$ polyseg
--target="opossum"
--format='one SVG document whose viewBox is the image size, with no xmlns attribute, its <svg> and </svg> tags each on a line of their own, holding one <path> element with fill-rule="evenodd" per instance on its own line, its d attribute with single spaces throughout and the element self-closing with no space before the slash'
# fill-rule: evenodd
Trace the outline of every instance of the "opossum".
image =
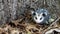
<svg viewBox="0 0 60 34">
<path fill-rule="evenodd" d="M 32 19 L 37 23 L 42 24 L 48 24 L 48 21 L 50 17 L 50 14 L 47 9 L 41 8 L 43 9 L 39 9 L 35 11 L 31 11 L 32 15 Z"/>
</svg>

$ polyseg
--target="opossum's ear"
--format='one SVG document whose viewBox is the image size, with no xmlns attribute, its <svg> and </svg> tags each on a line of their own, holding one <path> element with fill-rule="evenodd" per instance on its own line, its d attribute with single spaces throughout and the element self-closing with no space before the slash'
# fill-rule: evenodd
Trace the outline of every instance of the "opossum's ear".
<svg viewBox="0 0 60 34">
<path fill-rule="evenodd" d="M 35 14 L 35 9 L 34 8 L 30 8 L 31 12 L 31 14 Z"/>
<path fill-rule="evenodd" d="M 32 14 L 35 12 L 32 10 L 31 13 Z"/>
<path fill-rule="evenodd" d="M 37 13 L 33 11 L 31 11 L 32 16 L 33 15 L 36 15 Z"/>
</svg>

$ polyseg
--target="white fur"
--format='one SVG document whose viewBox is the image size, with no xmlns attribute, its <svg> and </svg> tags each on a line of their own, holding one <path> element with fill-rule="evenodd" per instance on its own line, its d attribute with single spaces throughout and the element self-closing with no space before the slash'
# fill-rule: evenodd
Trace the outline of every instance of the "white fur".
<svg viewBox="0 0 60 34">
<path fill-rule="evenodd" d="M 44 13 L 41 13 L 38 17 L 38 13 L 37 12 L 35 17 L 34 15 L 34 19 L 36 22 L 37 23 L 41 23 L 44 19 L 45 18 L 41 15 Z M 36 16 L 37 18 L 36 20 L 35 18 Z M 40 21 L 41 16 L 42 18 Z"/>
</svg>

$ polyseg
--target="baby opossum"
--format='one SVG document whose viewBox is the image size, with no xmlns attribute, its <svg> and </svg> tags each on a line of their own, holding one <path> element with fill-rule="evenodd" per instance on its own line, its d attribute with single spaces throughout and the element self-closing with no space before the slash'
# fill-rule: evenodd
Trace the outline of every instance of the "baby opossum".
<svg viewBox="0 0 60 34">
<path fill-rule="evenodd" d="M 37 23 L 42 24 L 48 24 L 48 21 L 50 17 L 50 15 L 48 11 L 49 10 L 43 9 L 39 9 L 35 11 L 31 11 L 32 15 L 32 19 Z"/>
</svg>

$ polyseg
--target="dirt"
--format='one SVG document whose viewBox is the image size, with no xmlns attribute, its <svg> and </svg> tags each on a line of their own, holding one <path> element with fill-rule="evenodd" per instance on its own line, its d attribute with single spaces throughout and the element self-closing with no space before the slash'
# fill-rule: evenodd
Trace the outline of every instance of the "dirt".
<svg viewBox="0 0 60 34">
<path fill-rule="evenodd" d="M 45 32 L 47 32 L 48 30 L 57 28 L 57 29 L 60 29 L 60 20 L 56 21 L 57 19 L 53 22 L 51 24 L 48 25 L 40 25 L 40 24 L 35 23 L 32 19 L 32 16 L 31 16 L 31 10 L 34 10 L 35 11 L 35 10 L 38 10 L 39 8 L 44 8 L 47 9 L 51 15 L 55 14 L 57 18 L 58 17 L 59 18 L 60 17 L 60 0 L 0 0 L 0 15 L 1 17 L 0 17 L 0 23 L 2 24 L 0 25 L 0 34 L 45 34 Z M 51 24 L 53 25 L 51 26 Z M 2 13 L 2 14 L 1 14 Z M 56 22 L 55 21 L 56 21 Z M 53 23 L 53 24 L 52 24 Z"/>
</svg>

